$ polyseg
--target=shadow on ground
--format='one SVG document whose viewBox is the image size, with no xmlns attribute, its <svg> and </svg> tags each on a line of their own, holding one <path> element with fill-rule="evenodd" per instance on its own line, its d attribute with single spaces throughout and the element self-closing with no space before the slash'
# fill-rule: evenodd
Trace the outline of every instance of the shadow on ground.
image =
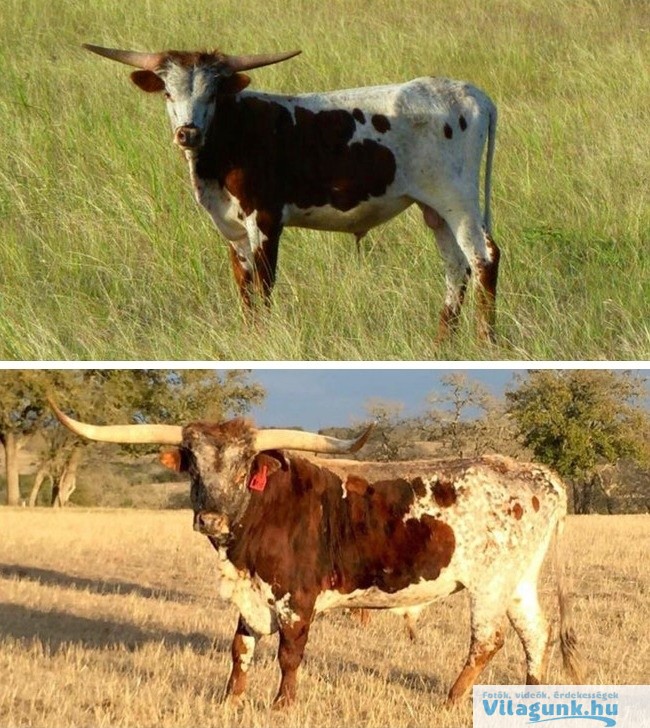
<svg viewBox="0 0 650 728">
<path fill-rule="evenodd" d="M 100 618 L 96 619 L 79 616 L 56 610 L 47 611 L 29 608 L 22 605 L 0 603 L 0 637 L 10 637 L 17 640 L 40 641 L 50 654 L 54 654 L 64 646 L 78 645 L 91 649 L 100 649 L 120 647 L 128 651 L 134 651 L 147 643 L 163 643 L 170 646 L 189 647 L 201 654 L 229 650 L 230 644 L 227 640 L 213 639 L 208 635 L 194 632 L 190 633 L 160 629 L 144 630 L 132 624 Z"/>
<path fill-rule="evenodd" d="M 0 578 L 11 578 L 36 582 L 46 585 L 72 589 L 85 590 L 97 594 L 114 594 L 129 595 L 133 594 L 142 597 L 184 603 L 194 601 L 196 596 L 186 592 L 148 587 L 132 582 L 110 580 L 106 581 L 73 575 L 59 571 L 15 564 L 0 563 Z"/>
</svg>

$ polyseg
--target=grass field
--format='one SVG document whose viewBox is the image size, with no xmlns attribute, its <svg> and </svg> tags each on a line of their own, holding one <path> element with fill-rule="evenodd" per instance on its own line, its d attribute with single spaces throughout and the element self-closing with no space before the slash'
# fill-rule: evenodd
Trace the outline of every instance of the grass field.
<svg viewBox="0 0 650 728">
<path fill-rule="evenodd" d="M 650 354 L 650 114 L 649 107 L 650 4 L 623 0 L 480 1 L 370 0 L 364 3 L 269 0 L 263 3 L 114 1 L 4 0 L 0 33 L 1 94 L 0 99 L 0 359 L 317 359 L 647 359 Z M 290 92 L 395 82 L 430 74 L 466 79 L 487 90 L 500 108 L 493 200 L 495 238 L 503 251 L 497 345 L 477 344 L 472 335 L 472 305 L 456 340 L 438 349 L 432 343 L 444 289 L 443 268 L 432 236 L 414 210 L 370 234 L 359 262 L 352 237 L 288 229 L 281 244 L 280 271 L 273 310 L 251 327 L 242 317 L 225 246 L 191 196 L 185 163 L 173 147 L 162 100 L 141 94 L 128 80 L 128 69 L 81 51 L 81 42 L 145 49 L 221 47 L 233 53 L 303 48 L 300 58 L 252 73 L 254 88 Z"/>
<path fill-rule="evenodd" d="M 299 679 L 299 702 L 291 710 L 271 715 L 270 705 L 280 679 L 275 657 L 277 637 L 262 640 L 250 676 L 248 696 L 238 711 L 220 702 L 230 666 L 229 648 L 236 621 L 236 609 L 217 600 L 213 551 L 206 539 L 191 532 L 191 513 L 112 510 L 32 510 L 2 508 L 0 520 L 0 726 L 24 726 L 252 726 L 419 726 L 457 728 L 471 725 L 471 704 L 446 712 L 441 704 L 465 657 L 469 631 L 466 595 L 461 593 L 432 605 L 419 620 L 417 642 L 413 647 L 396 616 L 377 612 L 365 628 L 352 616 L 335 611 L 314 622 Z M 650 539 L 647 516 L 593 517 L 570 517 L 562 548 L 567 557 L 576 624 L 590 684 L 638 684 L 650 679 L 648 639 L 650 568 L 647 561 Z M 483 684 L 519 683 L 526 672 L 520 643 L 509 628 L 504 646 L 484 675 Z M 543 575 L 542 598 L 550 614 L 556 615 L 550 570 Z M 551 681 L 562 682 L 557 648 L 551 658 Z"/>
</svg>

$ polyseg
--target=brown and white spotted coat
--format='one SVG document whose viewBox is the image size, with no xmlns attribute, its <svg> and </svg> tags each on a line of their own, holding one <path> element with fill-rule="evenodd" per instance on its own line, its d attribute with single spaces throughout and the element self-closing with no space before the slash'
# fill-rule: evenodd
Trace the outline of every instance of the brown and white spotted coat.
<svg viewBox="0 0 650 728">
<path fill-rule="evenodd" d="M 468 658 L 448 696 L 453 702 L 466 696 L 483 668 L 503 644 L 504 621 L 508 616 L 524 646 L 527 663 L 527 683 L 543 682 L 549 630 L 537 598 L 537 578 L 553 534 L 561 528 L 566 512 L 566 491 L 559 479 L 543 467 L 494 456 L 474 459 L 404 464 L 397 478 L 363 477 L 364 464 L 347 469 L 319 464 L 284 451 L 254 452 L 248 423 L 236 420 L 218 425 L 195 423 L 184 427 L 182 447 L 164 456 L 165 463 L 190 473 L 195 529 L 207 535 L 217 552 L 220 594 L 237 605 L 240 615 L 232 647 L 233 666 L 227 689 L 232 696 L 242 695 L 255 646 L 261 636 L 280 631 L 279 660 L 282 676 L 276 701 L 281 704 L 293 701 L 296 690 L 296 672 L 301 661 L 314 615 L 336 607 L 393 609 L 414 614 L 432 601 L 462 589 L 468 589 L 471 605 L 471 638 Z M 259 473 L 266 473 L 264 490 L 253 490 L 247 486 Z M 381 464 L 368 464 L 367 471 L 381 472 Z"/>
<path fill-rule="evenodd" d="M 244 90 L 251 79 L 234 71 L 223 53 L 169 52 L 153 54 L 109 51 L 89 45 L 90 50 L 146 69 L 132 73 L 133 82 L 147 92 L 164 92 L 175 141 L 186 153 L 194 195 L 229 243 L 232 268 L 244 303 L 249 304 L 255 287 L 267 301 L 275 282 L 279 237 L 286 226 L 352 233 L 358 242 L 367 231 L 397 215 L 415 202 L 422 210 L 425 224 L 433 230 L 446 268 L 446 293 L 438 330 L 439 339 L 456 327 L 470 276 L 477 291 L 477 324 L 479 336 L 493 339 L 499 251 L 491 236 L 490 192 L 497 110 L 486 94 L 468 83 L 426 76 L 405 83 L 289 96 Z M 481 159 L 486 140 L 485 207 L 482 215 L 479 197 Z"/>
</svg>

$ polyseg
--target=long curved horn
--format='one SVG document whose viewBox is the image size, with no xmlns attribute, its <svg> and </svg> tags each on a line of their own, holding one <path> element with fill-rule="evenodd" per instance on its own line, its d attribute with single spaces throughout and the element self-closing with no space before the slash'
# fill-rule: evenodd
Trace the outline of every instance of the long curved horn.
<svg viewBox="0 0 650 728">
<path fill-rule="evenodd" d="M 82 44 L 83 48 L 104 57 L 135 67 L 146 70 L 155 70 L 162 62 L 164 54 L 160 53 L 151 53 L 128 50 L 121 50 L 101 47 L 89 44 Z"/>
<path fill-rule="evenodd" d="M 350 440 L 345 440 L 313 433 L 294 430 L 260 430 L 255 433 L 253 442 L 255 450 L 260 451 L 278 449 L 287 449 L 302 450 L 321 453 L 339 454 L 356 452 L 365 444 L 374 426 L 372 423 L 358 438 Z"/>
<path fill-rule="evenodd" d="M 103 442 L 126 444 L 145 444 L 178 445 L 182 444 L 182 427 L 173 425 L 147 424 L 103 426 L 97 426 L 79 422 L 64 414 L 49 397 L 48 399 L 51 407 L 59 421 L 74 433 L 87 439 Z"/>
<path fill-rule="evenodd" d="M 275 54 L 249 55 L 243 56 L 225 56 L 224 60 L 228 66 L 233 72 L 237 72 L 249 70 L 281 62 L 296 56 L 302 52 L 300 49 L 294 51 Z"/>
</svg>

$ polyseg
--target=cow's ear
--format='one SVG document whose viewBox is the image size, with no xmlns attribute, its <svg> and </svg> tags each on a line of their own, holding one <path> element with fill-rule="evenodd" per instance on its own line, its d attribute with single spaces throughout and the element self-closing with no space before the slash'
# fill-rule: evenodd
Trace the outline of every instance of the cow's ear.
<svg viewBox="0 0 650 728">
<path fill-rule="evenodd" d="M 164 90 L 165 86 L 164 82 L 157 74 L 152 71 L 146 70 L 138 70 L 131 73 L 130 77 L 133 83 L 142 90 L 149 93 L 160 92 Z"/>
<path fill-rule="evenodd" d="M 250 77 L 242 73 L 236 73 L 230 76 L 226 76 L 222 78 L 219 84 L 219 92 L 224 94 L 233 95 L 238 93 L 247 87 L 251 81 Z"/>
<path fill-rule="evenodd" d="M 182 457 L 181 449 L 175 448 L 172 450 L 166 450 L 160 454 L 159 459 L 162 464 L 168 468 L 177 472 L 183 472 L 188 468 L 184 467 L 186 459 Z"/>
<path fill-rule="evenodd" d="M 254 460 L 251 470 L 252 475 L 263 467 L 266 467 L 268 475 L 271 475 L 279 470 L 287 470 L 289 465 L 285 457 L 281 451 L 271 450 L 273 451 L 266 451 L 257 455 Z"/>
</svg>

